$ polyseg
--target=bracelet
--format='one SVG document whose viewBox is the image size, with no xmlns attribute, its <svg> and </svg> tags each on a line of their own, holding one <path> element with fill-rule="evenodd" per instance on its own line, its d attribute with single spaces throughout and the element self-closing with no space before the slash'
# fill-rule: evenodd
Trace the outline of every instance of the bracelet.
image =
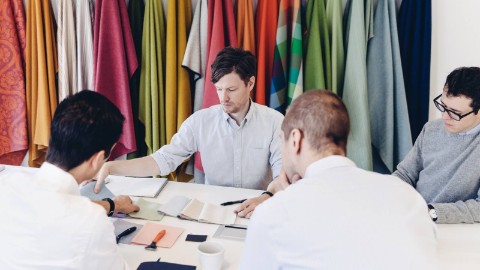
<svg viewBox="0 0 480 270">
<path fill-rule="evenodd" d="M 107 201 L 109 204 L 110 208 L 107 214 L 107 216 L 111 217 L 114 213 L 115 208 L 115 204 L 113 200 L 109 198 L 105 198 L 101 200 L 103 201 Z"/>
<path fill-rule="evenodd" d="M 275 196 L 274 195 L 272 192 L 266 191 L 261 194 L 262 195 L 266 194 L 269 195 L 271 197 Z"/>
</svg>

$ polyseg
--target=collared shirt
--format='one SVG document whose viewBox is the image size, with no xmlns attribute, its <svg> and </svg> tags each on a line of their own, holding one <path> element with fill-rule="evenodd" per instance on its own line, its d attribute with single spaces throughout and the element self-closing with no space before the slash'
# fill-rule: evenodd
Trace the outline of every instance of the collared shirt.
<svg viewBox="0 0 480 270">
<path fill-rule="evenodd" d="M 458 134 L 460 135 L 470 135 L 474 134 L 479 133 L 480 129 L 480 124 L 471 129 L 465 132 L 461 133 Z"/>
<path fill-rule="evenodd" d="M 315 161 L 306 169 L 305 177 L 257 207 L 249 223 L 240 269 L 401 269 L 437 269 L 436 238 L 436 226 L 429 217 L 427 205 L 421 196 L 410 186 L 394 176 L 377 174 L 357 168 L 353 162 L 347 158 L 339 156 L 332 156 Z"/>
<path fill-rule="evenodd" d="M 266 189 L 271 180 L 279 175 L 281 164 L 280 141 L 280 131 L 283 115 L 268 107 L 251 102 L 250 109 L 240 125 L 224 111 L 222 105 L 216 105 L 206 109 L 198 111 L 192 115 L 183 123 L 178 132 L 172 138 L 170 144 L 164 146 L 152 155 L 159 167 L 161 174 L 165 175 L 174 170 L 185 160 L 197 151 L 201 153 L 202 162 L 205 173 L 205 184 L 256 189 Z"/>
<path fill-rule="evenodd" d="M 53 165 L 45 162 L 39 170 L 33 173 L 21 172 L 10 173 L 6 172 L 0 174 L 0 211 L 2 218 L 0 225 L 0 264 L 2 269 L 114 269 L 128 269 L 126 264 L 116 245 L 113 225 L 109 220 L 103 208 L 84 197 L 80 196 L 78 185 L 73 176 Z"/>
</svg>

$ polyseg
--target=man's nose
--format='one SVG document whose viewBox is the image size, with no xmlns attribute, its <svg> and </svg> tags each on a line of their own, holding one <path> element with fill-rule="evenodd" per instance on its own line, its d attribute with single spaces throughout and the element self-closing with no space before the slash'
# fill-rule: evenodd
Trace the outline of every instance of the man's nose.
<svg viewBox="0 0 480 270">
<path fill-rule="evenodd" d="M 452 119 L 448 113 L 447 111 L 443 111 L 445 112 L 441 112 L 442 118 L 444 120 L 448 120 Z"/>
<path fill-rule="evenodd" d="M 222 100 L 224 101 L 228 101 L 229 99 L 228 91 L 224 90 L 222 92 Z"/>
</svg>

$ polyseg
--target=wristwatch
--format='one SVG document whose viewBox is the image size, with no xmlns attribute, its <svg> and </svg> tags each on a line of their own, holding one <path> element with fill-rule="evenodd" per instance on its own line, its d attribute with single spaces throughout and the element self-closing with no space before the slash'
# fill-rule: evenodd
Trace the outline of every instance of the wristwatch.
<svg viewBox="0 0 480 270">
<path fill-rule="evenodd" d="M 113 200 L 109 198 L 105 198 L 101 200 L 103 201 L 107 201 L 109 204 L 110 208 L 107 214 L 107 216 L 111 217 L 114 213 L 115 208 L 115 204 Z"/>
<path fill-rule="evenodd" d="M 261 194 L 261 195 L 266 194 L 270 196 L 271 197 L 273 197 L 274 194 L 272 192 L 266 191 Z"/>
<path fill-rule="evenodd" d="M 428 204 L 428 208 L 429 210 L 428 212 L 431 218 L 434 222 L 437 221 L 438 215 L 437 217 L 437 213 L 435 209 L 432 205 Z"/>
</svg>

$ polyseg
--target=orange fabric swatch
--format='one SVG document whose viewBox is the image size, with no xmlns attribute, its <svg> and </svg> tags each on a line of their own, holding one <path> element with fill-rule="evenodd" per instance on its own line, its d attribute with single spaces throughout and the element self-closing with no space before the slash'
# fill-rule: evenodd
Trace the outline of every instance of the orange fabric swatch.
<svg viewBox="0 0 480 270">
<path fill-rule="evenodd" d="M 0 43 L 2 43 L 2 61 L 0 61 L 0 108 L 2 108 L 0 115 L 0 163 L 12 165 L 20 165 L 25 155 L 28 147 L 26 109 L 25 88 L 25 48 L 26 44 L 25 27 L 25 15 L 22 0 L 5 0 L 0 2 L 0 19 L 4 34 L 0 35 Z"/>
<path fill-rule="evenodd" d="M 57 105 L 57 94 L 55 82 L 55 74 L 58 69 L 54 28 L 52 12 L 49 0 L 38 0 L 34 1 L 28 1 L 27 8 L 27 23 L 26 66 L 26 88 L 28 129 L 29 137 L 29 165 L 33 167 L 38 167 L 43 163 L 48 145 L 50 134 L 50 126 L 53 115 Z"/>
<path fill-rule="evenodd" d="M 255 55 L 256 54 L 255 45 L 255 38 L 253 5 L 252 0 L 244 0 L 236 2 L 236 18 L 237 36 L 238 46 L 243 49 L 250 52 Z"/>
<path fill-rule="evenodd" d="M 256 39 L 257 61 L 257 72 L 255 94 L 255 101 L 260 104 L 268 104 L 268 100 L 267 98 L 270 94 L 270 87 L 272 75 L 274 58 L 274 53 L 276 41 L 277 23 L 278 18 L 279 2 L 278 0 L 259 0 L 257 5 L 256 18 Z"/>
</svg>

